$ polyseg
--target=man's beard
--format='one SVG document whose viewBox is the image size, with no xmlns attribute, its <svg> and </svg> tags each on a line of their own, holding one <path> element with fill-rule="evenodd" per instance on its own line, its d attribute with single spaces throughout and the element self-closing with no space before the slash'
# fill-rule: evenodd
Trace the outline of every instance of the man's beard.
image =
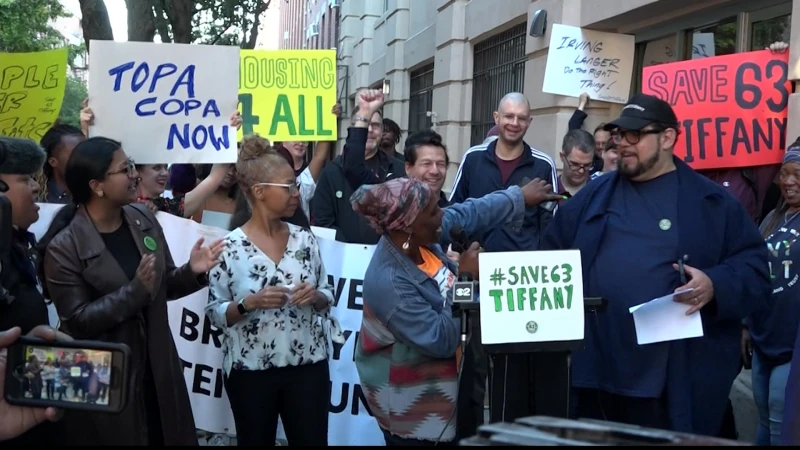
<svg viewBox="0 0 800 450">
<path fill-rule="evenodd" d="M 640 161 L 632 168 L 627 168 L 624 163 L 624 159 L 621 155 L 617 161 L 617 169 L 621 175 L 627 178 L 635 178 L 643 174 L 654 167 L 659 162 L 662 151 L 660 143 L 657 143 L 657 150 L 654 155 L 644 162 Z"/>
</svg>

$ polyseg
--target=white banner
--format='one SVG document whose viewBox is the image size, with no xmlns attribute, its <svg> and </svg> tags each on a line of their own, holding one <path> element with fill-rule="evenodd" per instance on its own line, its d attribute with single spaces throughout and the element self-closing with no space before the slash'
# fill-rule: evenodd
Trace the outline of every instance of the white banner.
<svg viewBox="0 0 800 450">
<path fill-rule="evenodd" d="M 239 48 L 230 46 L 144 43 L 140 42 L 121 42 L 92 40 L 90 57 L 89 104 L 95 115 L 94 125 L 89 128 L 91 136 L 103 136 L 120 140 L 127 154 L 140 164 L 171 163 L 235 163 L 237 156 L 237 130 L 230 126 L 230 116 L 238 108 L 238 86 Z"/>
<path fill-rule="evenodd" d="M 374 250 L 373 246 L 347 244 L 320 237 L 322 257 L 336 300 L 333 312 L 341 324 L 347 341 L 343 345 L 333 344 L 329 360 L 332 389 L 331 393 L 329 427 L 329 445 L 336 446 L 386 445 L 377 421 L 369 413 L 354 362 L 354 352 L 361 321 L 363 278 Z M 204 313 L 208 292 L 207 288 L 192 295 L 168 303 L 169 320 L 174 340 L 184 367 L 184 373 L 197 429 L 235 436 L 235 426 L 223 382 L 221 342 L 221 331 L 212 325 Z M 157 217 L 162 227 L 174 261 L 178 266 L 187 262 L 191 248 L 199 237 L 204 237 L 208 242 L 226 235 L 228 231 L 160 212 Z M 40 220 L 29 229 L 40 239 L 61 205 L 40 204 Z M 278 438 L 284 438 L 282 427 L 278 430 Z"/>
<path fill-rule="evenodd" d="M 583 93 L 588 93 L 591 99 L 625 104 L 629 96 L 633 69 L 635 36 L 595 31 L 556 23 L 552 27 L 542 91 L 565 96 L 579 97 Z"/>
</svg>

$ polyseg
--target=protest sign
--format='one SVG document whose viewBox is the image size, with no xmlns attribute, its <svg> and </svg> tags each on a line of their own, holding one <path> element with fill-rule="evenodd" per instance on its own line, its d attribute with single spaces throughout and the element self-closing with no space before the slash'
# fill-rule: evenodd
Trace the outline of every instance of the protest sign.
<svg viewBox="0 0 800 450">
<path fill-rule="evenodd" d="M 792 84 L 788 80 L 788 54 L 772 54 L 769 50 L 699 59 L 647 67 L 643 71 L 643 92 L 665 100 L 673 106 L 682 129 L 674 153 L 694 169 L 714 169 L 779 164 L 782 160 L 786 141 L 787 107 Z"/>
<path fill-rule="evenodd" d="M 91 42 L 89 92 L 89 104 L 95 115 L 94 125 L 90 129 L 90 135 L 108 137 L 121 141 L 124 149 L 138 163 L 229 163 L 237 160 L 236 129 L 230 126 L 230 116 L 237 108 L 238 48 L 229 46 L 93 41 Z"/>
<path fill-rule="evenodd" d="M 256 133 L 276 142 L 295 141 L 335 141 L 337 137 L 337 118 L 330 112 L 336 101 L 336 50 L 284 50 L 276 51 L 242 50 L 239 74 L 239 97 L 243 122 L 240 136 Z"/>
<path fill-rule="evenodd" d="M 554 342 L 580 340 L 584 337 L 584 307 L 582 274 L 580 252 L 576 250 L 483 253 L 479 254 L 480 273 L 480 312 L 482 343 L 486 345 L 534 342 Z"/>
<path fill-rule="evenodd" d="M 616 103 L 626 103 L 629 97 L 634 57 L 634 47 L 635 41 L 633 36 L 595 31 L 555 23 L 552 27 L 543 87 L 543 92 L 567 96 L 578 97 L 583 93 L 588 93 L 592 99 Z"/>
<path fill-rule="evenodd" d="M 54 50 L 31 53 L 0 53 L 0 135 L 4 136 L 30 139 L 38 142 L 58 118 L 64 95 L 66 82 L 68 58 L 68 50 L 65 48 Z"/>
<path fill-rule="evenodd" d="M 645 49 L 643 59 L 643 67 L 678 61 L 678 49 L 677 38 L 674 34 L 660 39 L 651 41 L 645 43 Z M 692 34 L 692 59 L 697 59 L 715 56 L 716 48 L 714 34 L 696 32 Z"/>
</svg>

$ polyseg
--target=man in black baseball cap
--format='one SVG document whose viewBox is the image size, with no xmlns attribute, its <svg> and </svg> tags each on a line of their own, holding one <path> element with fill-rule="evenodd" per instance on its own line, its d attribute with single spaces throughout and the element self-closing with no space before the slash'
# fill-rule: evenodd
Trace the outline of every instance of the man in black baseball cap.
<svg viewBox="0 0 800 450">
<path fill-rule="evenodd" d="M 616 165 L 621 174 L 635 181 L 645 181 L 675 169 L 672 159 L 672 150 L 679 134 L 679 122 L 672 108 L 667 102 L 646 94 L 635 94 L 623 108 L 620 117 L 604 126 L 605 131 L 611 131 L 611 139 L 617 143 L 620 156 Z"/>
<path fill-rule="evenodd" d="M 624 107 L 620 117 L 604 126 L 604 130 L 611 131 L 615 129 L 632 130 L 639 130 L 653 123 L 657 123 L 665 127 L 678 128 L 679 124 L 678 120 L 672 108 L 668 103 L 653 96 L 639 93 L 633 96 Z"/>
<path fill-rule="evenodd" d="M 718 437 L 734 379 L 739 374 L 739 347 L 741 320 L 761 308 L 770 297 L 771 289 L 766 248 L 756 226 L 737 200 L 672 154 L 679 134 L 679 121 L 669 104 L 650 95 L 637 94 L 625 105 L 619 118 L 606 125 L 619 150 L 618 170 L 595 179 L 561 207 L 542 237 L 541 250 L 579 249 L 585 274 L 583 296 L 605 298 L 609 307 L 594 319 L 586 322 L 584 349 L 572 353 L 572 377 L 578 416 Z M 679 320 L 702 320 L 703 335 L 692 339 L 661 338 L 648 341 L 636 328 L 630 308 L 677 291 L 681 293 L 668 302 L 675 307 L 672 311 L 660 310 L 659 314 Z"/>
</svg>

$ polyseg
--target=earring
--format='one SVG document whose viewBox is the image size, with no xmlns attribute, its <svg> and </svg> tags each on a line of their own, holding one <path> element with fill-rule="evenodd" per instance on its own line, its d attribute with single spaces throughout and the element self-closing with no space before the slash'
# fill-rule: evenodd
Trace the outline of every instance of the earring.
<svg viewBox="0 0 800 450">
<path fill-rule="evenodd" d="M 409 248 L 412 235 L 409 233 L 407 240 L 402 244 L 402 250 L 405 252 L 407 252 Z"/>
<path fill-rule="evenodd" d="M 102 191 L 101 190 L 98 194 L 99 197 L 103 197 L 104 196 L 104 192 Z"/>
</svg>

